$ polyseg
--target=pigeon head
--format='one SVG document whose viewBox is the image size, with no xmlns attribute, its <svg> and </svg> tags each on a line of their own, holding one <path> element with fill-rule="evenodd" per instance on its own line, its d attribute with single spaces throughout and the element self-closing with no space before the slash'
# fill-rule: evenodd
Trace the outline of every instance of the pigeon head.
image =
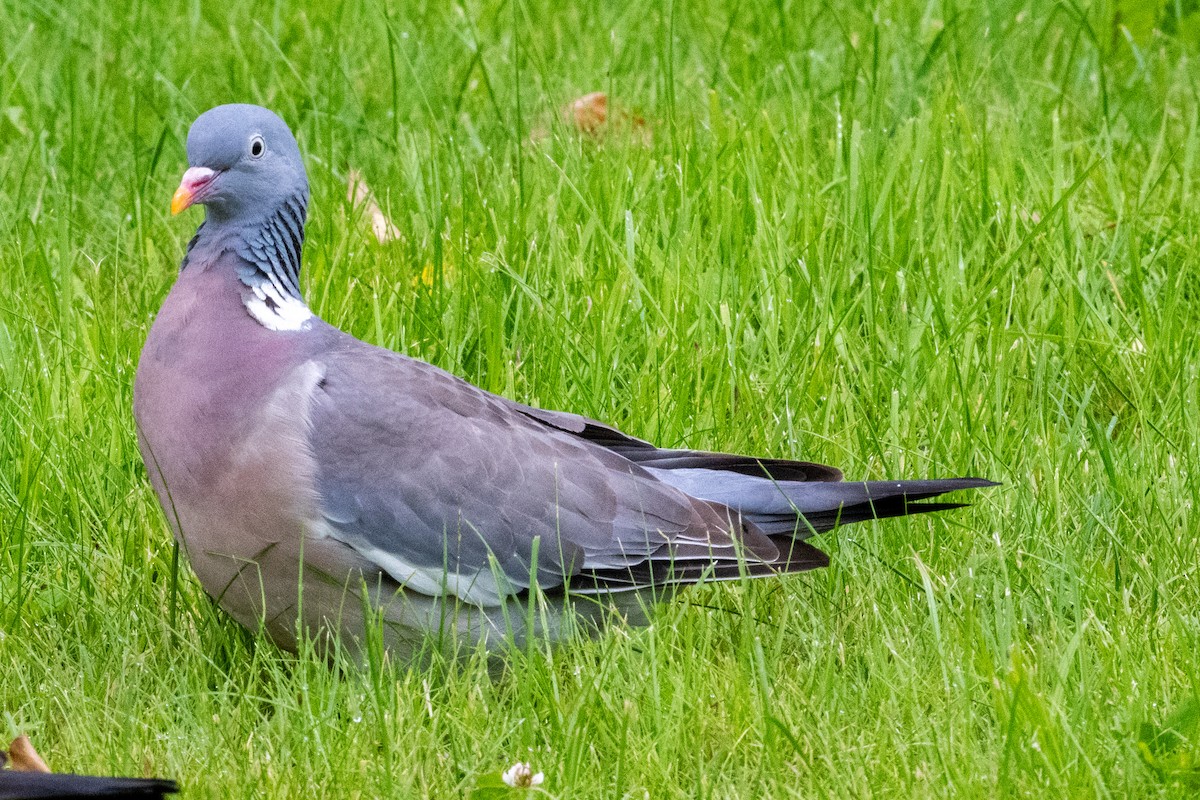
<svg viewBox="0 0 1200 800">
<path fill-rule="evenodd" d="M 206 206 L 206 218 L 188 248 L 182 267 L 186 270 L 197 252 L 204 253 L 201 271 L 216 263 L 232 264 L 243 287 L 243 301 L 249 314 L 270 330 L 306 330 L 312 315 L 303 300 L 299 282 L 309 186 L 299 149 L 287 125 L 274 113 L 257 105 L 221 105 L 198 116 L 187 136 L 188 167 L 170 205 L 174 215 L 197 203 Z M 213 254 L 234 254 L 222 260 Z"/>
<path fill-rule="evenodd" d="M 195 204 L 205 204 L 209 221 L 253 223 L 271 214 L 282 202 L 299 200 L 302 207 L 307 205 L 308 186 L 305 170 L 295 138 L 284 121 L 268 109 L 248 104 L 229 104 L 210 109 L 196 119 L 187 135 L 188 168 L 172 200 L 171 209 L 174 215 Z"/>
</svg>

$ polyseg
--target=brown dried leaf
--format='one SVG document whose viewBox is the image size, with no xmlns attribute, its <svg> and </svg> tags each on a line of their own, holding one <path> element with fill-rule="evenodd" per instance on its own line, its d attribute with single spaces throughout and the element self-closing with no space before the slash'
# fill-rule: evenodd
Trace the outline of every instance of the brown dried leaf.
<svg viewBox="0 0 1200 800">
<path fill-rule="evenodd" d="M 611 106 L 605 92 L 592 92 L 569 102 L 561 111 L 565 123 L 581 133 L 596 138 L 621 130 L 629 132 L 644 143 L 648 143 L 650 132 L 643 117 L 619 107 Z"/>
<path fill-rule="evenodd" d="M 49 773 L 50 769 L 37 753 L 26 735 L 20 734 L 11 744 L 7 754 L 12 770 L 24 772 L 38 772 Z"/>
<path fill-rule="evenodd" d="M 365 213 L 370 221 L 372 230 L 377 240 L 382 244 L 399 240 L 401 236 L 401 232 L 383 212 L 375 201 L 372 191 L 358 170 L 351 168 L 348 174 L 348 198 L 353 206 L 364 206 Z"/>
<path fill-rule="evenodd" d="M 564 110 L 564 115 L 568 123 L 574 125 L 577 130 L 586 134 L 595 135 L 601 126 L 607 122 L 608 116 L 608 98 L 604 92 L 592 92 L 576 99 L 568 104 Z"/>
</svg>

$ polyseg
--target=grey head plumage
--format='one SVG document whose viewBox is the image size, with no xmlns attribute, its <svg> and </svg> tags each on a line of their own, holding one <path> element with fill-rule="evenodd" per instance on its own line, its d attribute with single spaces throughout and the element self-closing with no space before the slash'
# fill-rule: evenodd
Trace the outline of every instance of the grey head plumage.
<svg viewBox="0 0 1200 800">
<path fill-rule="evenodd" d="M 227 104 L 210 109 L 195 120 L 187 137 L 189 167 L 171 205 L 175 215 L 194 204 L 206 206 L 206 217 L 194 244 L 202 238 L 235 249 L 246 262 L 238 274 L 246 289 L 243 300 L 253 316 L 269 328 L 280 330 L 304 328 L 311 316 L 301 294 L 299 276 L 309 191 L 306 173 L 297 143 L 286 123 L 268 109 L 246 104 Z"/>
</svg>

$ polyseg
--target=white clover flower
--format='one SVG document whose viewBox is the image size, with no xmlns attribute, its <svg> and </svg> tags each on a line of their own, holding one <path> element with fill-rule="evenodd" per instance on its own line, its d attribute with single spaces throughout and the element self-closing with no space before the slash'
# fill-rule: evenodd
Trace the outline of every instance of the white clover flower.
<svg viewBox="0 0 1200 800">
<path fill-rule="evenodd" d="M 525 762 L 517 762 L 502 774 L 502 779 L 506 785 L 515 788 L 530 788 L 538 786 L 544 782 L 544 774 L 540 772 L 534 773 L 529 763 Z"/>
</svg>

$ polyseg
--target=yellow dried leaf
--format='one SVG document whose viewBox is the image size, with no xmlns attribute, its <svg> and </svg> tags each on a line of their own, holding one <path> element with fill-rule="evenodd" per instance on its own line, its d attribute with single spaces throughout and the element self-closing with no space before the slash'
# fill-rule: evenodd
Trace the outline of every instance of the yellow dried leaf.
<svg viewBox="0 0 1200 800">
<path fill-rule="evenodd" d="M 414 287 L 424 286 L 427 288 L 432 288 L 434 284 L 434 267 L 432 263 L 426 263 L 419 275 L 414 275 L 409 283 Z"/>
</svg>

